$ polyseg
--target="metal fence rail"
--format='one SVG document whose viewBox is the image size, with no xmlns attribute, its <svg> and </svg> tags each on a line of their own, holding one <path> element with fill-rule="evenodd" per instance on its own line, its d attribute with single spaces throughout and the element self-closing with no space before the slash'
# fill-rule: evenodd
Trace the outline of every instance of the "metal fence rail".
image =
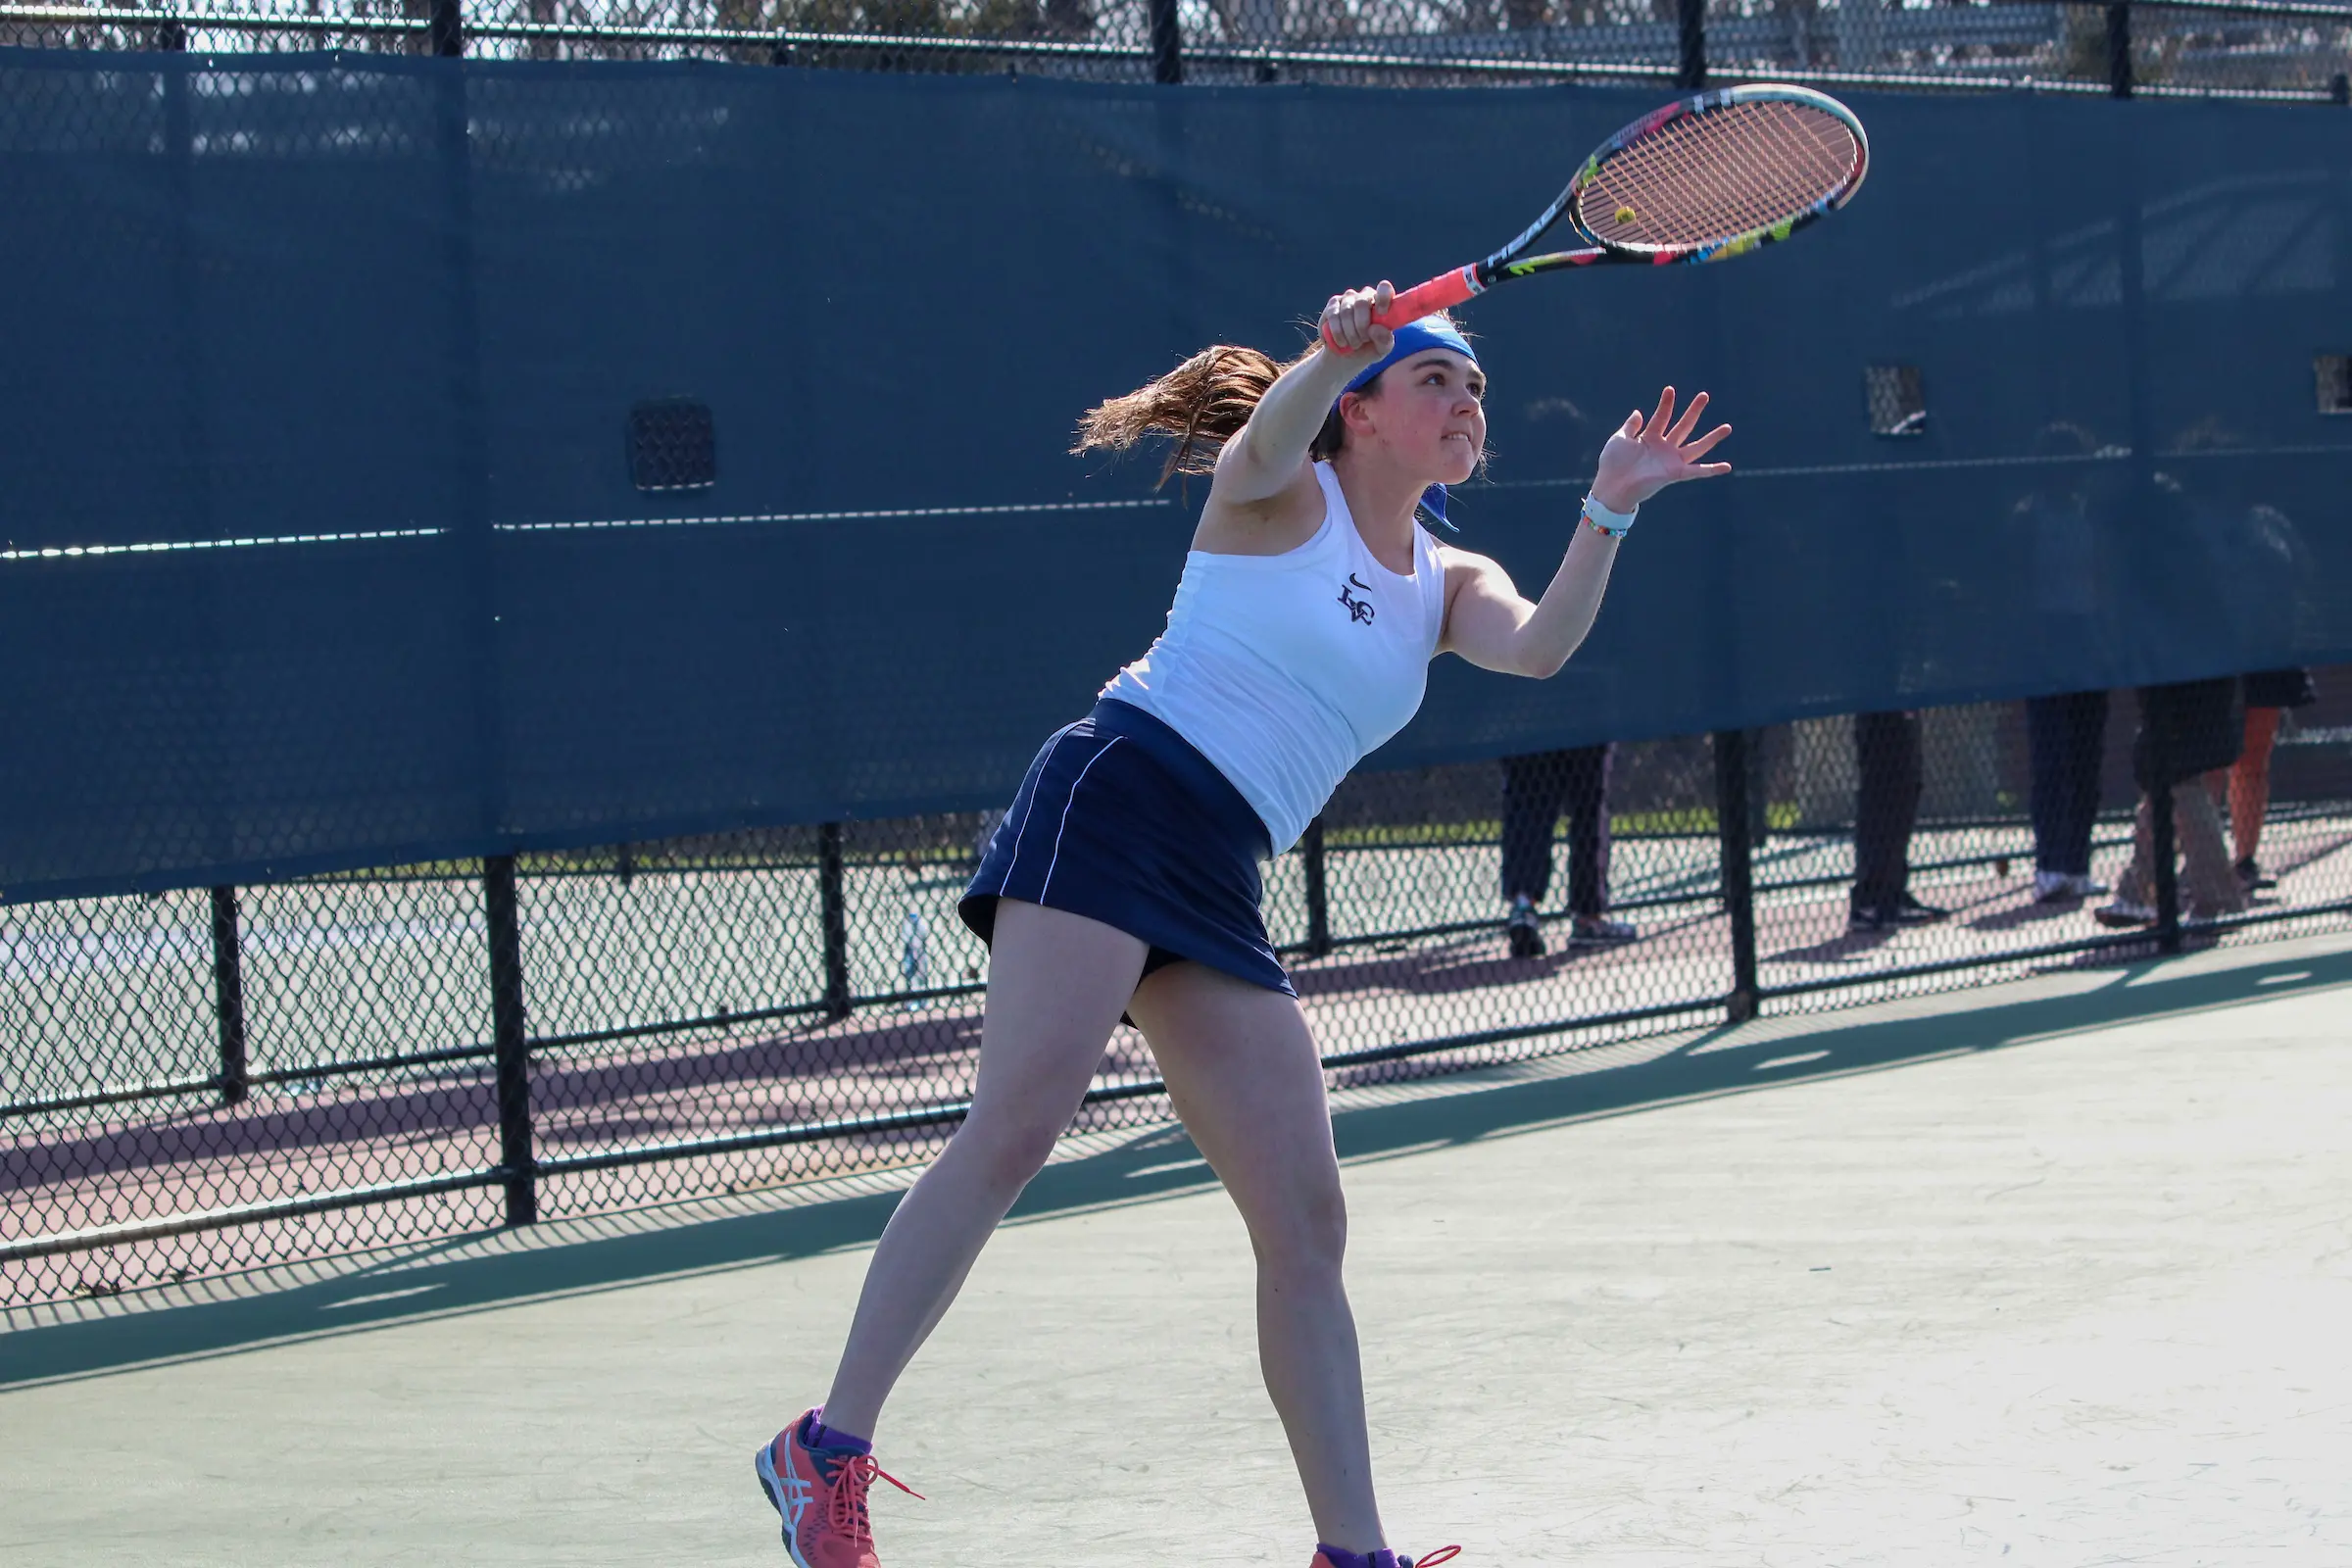
<svg viewBox="0 0 2352 1568">
<path fill-rule="evenodd" d="M 932 1154 L 966 1109 L 987 959 L 953 908 L 990 819 L 968 814 L 815 826 L 471 863 L 401 867 L 277 884 L 0 907 L 0 1304 L 53 1300 L 450 1234 L 903 1165 Z M 2211 846 L 2146 846 L 2147 922 L 2108 925 L 2118 895 L 2036 897 L 2056 780 L 2072 765 L 2090 872 L 2115 885 L 2134 858 L 2134 749 L 2144 726 L 2130 697 L 2066 699 L 2058 730 L 2012 703 L 1866 717 L 1351 778 L 1302 844 L 1270 867 L 1266 911 L 1338 1084 L 1374 1082 L 1522 1058 L 1660 1031 L 2348 923 L 2352 910 L 2352 669 L 2332 669 L 2279 726 L 2256 855 L 2266 886 L 2211 908 Z M 1082 1131 L 1145 1125 L 1171 1114 L 1143 1040 L 1122 1029 L 1080 1116 Z M 1905 892 L 1942 918 L 1871 920 L 1862 884 L 1894 834 Z M 1533 898 L 1533 918 L 1507 925 L 1511 879 Z"/>
<path fill-rule="evenodd" d="M 2352 6 L 2294 0 L 2190 0 L 2076 4 L 2022 0 L 1914 6 L 1867 0 L 690 0 L 660 6 L 623 0 L 336 0 L 326 5 L 0 3 L 0 46 L 236 52 L 321 48 L 521 59 L 710 58 L 763 65 L 919 72 L 1028 72 L 1107 79 L 1237 83 L 1305 80 L 1439 85 L 1572 79 L 1701 82 L 1763 76 L 1834 84 L 2352 101 Z"/>
</svg>

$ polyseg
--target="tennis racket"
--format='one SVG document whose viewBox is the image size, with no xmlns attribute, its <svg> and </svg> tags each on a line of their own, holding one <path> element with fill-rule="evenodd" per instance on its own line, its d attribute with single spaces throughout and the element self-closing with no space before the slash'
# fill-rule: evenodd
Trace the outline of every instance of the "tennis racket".
<svg viewBox="0 0 2352 1568">
<path fill-rule="evenodd" d="M 1868 142 L 1858 119 L 1837 99 L 1796 85 L 1754 84 L 1707 92 L 1673 102 L 1630 124 L 1593 151 L 1559 196 L 1515 239 L 1483 261 L 1454 270 L 1401 292 L 1373 319 L 1392 328 L 1470 299 L 1500 282 L 1557 270 L 1607 264 L 1697 264 L 1732 259 L 1782 239 L 1848 202 L 1868 172 Z M 1533 245 L 1564 219 L 1584 248 L 1530 256 Z"/>
</svg>

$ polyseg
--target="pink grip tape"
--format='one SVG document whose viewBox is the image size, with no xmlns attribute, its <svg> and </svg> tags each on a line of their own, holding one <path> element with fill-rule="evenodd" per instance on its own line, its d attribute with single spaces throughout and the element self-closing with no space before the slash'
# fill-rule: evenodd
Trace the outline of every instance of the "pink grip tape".
<svg viewBox="0 0 2352 1568">
<path fill-rule="evenodd" d="M 1396 296 L 1388 311 L 1375 313 L 1375 319 L 1380 325 L 1395 328 L 1468 300 L 1476 293 L 1470 269 L 1466 268 L 1444 273 Z"/>
<path fill-rule="evenodd" d="M 1374 312 L 1373 320 L 1381 326 L 1395 328 L 1468 300 L 1477 292 L 1470 268 L 1463 268 L 1440 275 L 1396 296 L 1387 310 Z M 1339 353 L 1326 328 L 1323 333 L 1326 346 Z"/>
</svg>

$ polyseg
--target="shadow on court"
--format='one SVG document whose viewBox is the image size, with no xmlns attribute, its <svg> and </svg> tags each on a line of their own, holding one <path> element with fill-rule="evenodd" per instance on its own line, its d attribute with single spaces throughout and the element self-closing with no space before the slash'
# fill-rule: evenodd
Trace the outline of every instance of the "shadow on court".
<svg viewBox="0 0 2352 1568">
<path fill-rule="evenodd" d="M 1869 1071 L 2082 1031 L 2352 984 L 2352 952 L 2247 959 L 2223 970 L 2172 975 L 2154 961 L 2119 968 L 2095 991 L 1983 1004 L 1973 997 L 1944 998 L 1935 1014 L 1894 1019 L 1827 1015 L 1811 1030 L 1790 1030 L 1788 1019 L 1713 1031 L 1653 1060 L 1344 1111 L 1335 1120 L 1342 1156 L 1357 1160 L 1827 1076 Z M 0 1387 L 98 1375 L 155 1361 L 222 1355 L 288 1339 L 352 1333 L 420 1317 L 488 1309 L 524 1298 L 613 1289 L 683 1273 L 750 1266 L 872 1243 L 895 1205 L 894 1193 L 480 1256 L 407 1252 L 375 1268 L 237 1299 L 158 1308 L 0 1334 Z M 1170 1130 L 1107 1153 L 1051 1166 L 1035 1180 L 1013 1212 L 1018 1220 L 1196 1192 L 1212 1180 L 1180 1133 Z"/>
</svg>

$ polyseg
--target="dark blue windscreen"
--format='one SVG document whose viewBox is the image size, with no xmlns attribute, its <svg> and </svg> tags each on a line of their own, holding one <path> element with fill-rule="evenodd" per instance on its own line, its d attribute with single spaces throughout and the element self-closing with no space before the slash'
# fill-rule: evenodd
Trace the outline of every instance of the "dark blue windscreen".
<svg viewBox="0 0 2352 1568">
<path fill-rule="evenodd" d="M 1069 457 L 1076 415 L 1213 340 L 1290 351 L 1334 287 L 1383 274 L 1407 283 L 1493 245 L 1549 197 L 1582 151 L 1656 99 L 1625 90 L 1181 89 L 697 66 L 15 55 L 0 72 L 0 895 L 13 898 L 996 803 L 1037 744 L 1157 629 L 1200 494 L 1152 490 L 1155 461 Z M 1604 433 L 1665 382 L 1714 392 L 1740 472 L 1647 508 L 1590 644 L 1554 681 L 1519 682 L 1441 662 L 1424 712 L 1370 766 L 2352 657 L 2352 435 L 2315 404 L 2313 361 L 2345 341 L 2350 127 L 2304 108 L 2015 98 L 1856 97 L 1873 138 L 1873 177 L 1846 214 L 1730 268 L 1599 270 L 1502 288 L 1466 312 L 1493 381 L 1491 473 L 1456 496 L 1463 537 L 1541 590 Z M 717 435 L 713 484 L 650 494 L 632 485 L 629 410 L 666 398 L 707 404 Z M 1864 370 L 1915 367 L 1929 411 L 1918 435 L 1872 434 Z"/>
</svg>

